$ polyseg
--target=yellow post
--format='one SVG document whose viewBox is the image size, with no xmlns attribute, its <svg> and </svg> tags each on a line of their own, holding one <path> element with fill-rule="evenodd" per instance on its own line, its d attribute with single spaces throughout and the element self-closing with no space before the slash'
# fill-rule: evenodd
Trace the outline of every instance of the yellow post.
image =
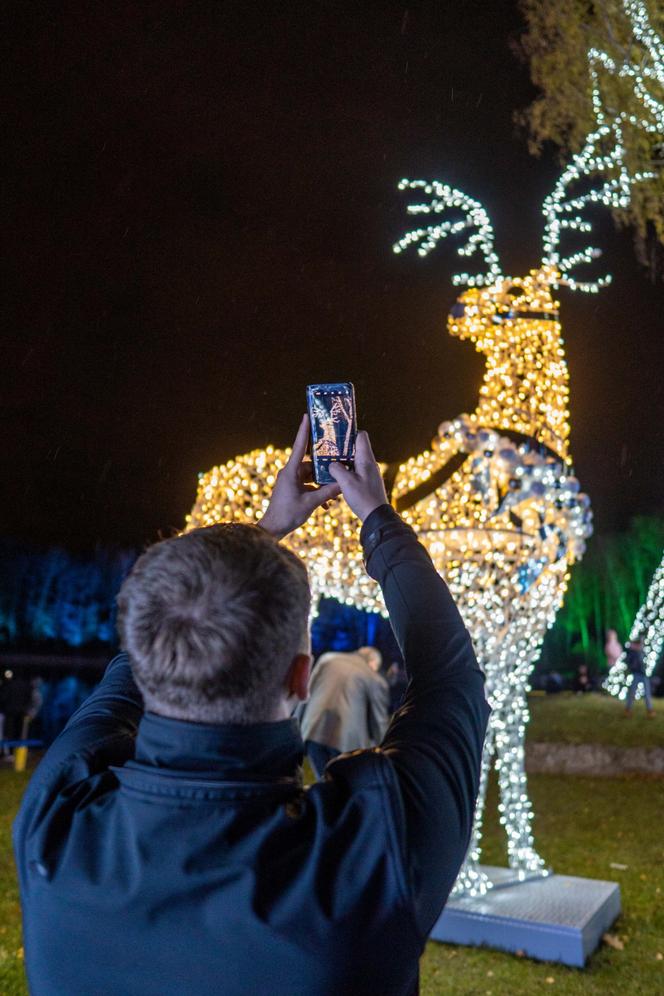
<svg viewBox="0 0 664 996">
<path fill-rule="evenodd" d="M 15 747 L 14 756 L 14 770 L 17 772 L 22 772 L 26 770 L 28 752 L 28 748 L 25 746 Z"/>
</svg>

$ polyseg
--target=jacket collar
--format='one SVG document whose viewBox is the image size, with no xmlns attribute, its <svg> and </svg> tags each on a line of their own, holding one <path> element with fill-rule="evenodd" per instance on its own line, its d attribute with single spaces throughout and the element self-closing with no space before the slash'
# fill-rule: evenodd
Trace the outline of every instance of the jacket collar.
<svg viewBox="0 0 664 996">
<path fill-rule="evenodd" d="M 293 719 L 245 725 L 237 724 L 208 725 L 167 718 L 148 712 L 141 717 L 135 747 L 135 762 L 141 765 L 185 772 L 203 772 L 221 779 L 267 780 L 297 777 L 302 763 L 304 749 L 297 722 Z"/>
</svg>

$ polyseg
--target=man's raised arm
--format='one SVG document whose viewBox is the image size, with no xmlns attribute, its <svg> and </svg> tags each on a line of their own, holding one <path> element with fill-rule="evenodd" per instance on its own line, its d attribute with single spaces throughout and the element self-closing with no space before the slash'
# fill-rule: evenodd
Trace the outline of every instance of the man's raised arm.
<svg viewBox="0 0 664 996">
<path fill-rule="evenodd" d="M 425 937 L 439 916 L 465 855 L 470 837 L 479 782 L 481 755 L 489 712 L 484 693 L 484 680 L 475 657 L 470 637 L 444 581 L 439 577 L 428 554 L 413 532 L 387 503 L 381 476 L 365 433 L 358 435 L 355 473 L 332 464 L 331 472 L 340 483 L 345 498 L 364 523 L 361 534 L 368 573 L 381 584 L 393 631 L 403 655 L 409 681 L 403 703 L 393 719 L 380 747 L 390 760 L 400 788 L 407 863 L 418 925 Z"/>
</svg>

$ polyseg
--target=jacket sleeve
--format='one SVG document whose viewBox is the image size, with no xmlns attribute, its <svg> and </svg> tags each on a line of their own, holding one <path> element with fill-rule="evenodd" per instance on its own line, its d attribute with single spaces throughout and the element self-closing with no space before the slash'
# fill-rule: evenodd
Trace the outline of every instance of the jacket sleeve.
<svg viewBox="0 0 664 996">
<path fill-rule="evenodd" d="M 469 842 L 478 787 L 483 744 L 490 710 L 484 696 L 484 677 L 478 666 L 469 635 L 447 587 L 414 533 L 388 504 L 376 509 L 366 520 L 361 533 L 367 571 L 381 586 L 394 633 L 402 653 L 409 681 L 402 705 L 394 716 L 380 746 L 394 770 L 400 791 L 400 820 L 403 827 L 405 858 L 417 923 L 422 935 L 426 937 L 440 914 L 464 858 Z"/>
<path fill-rule="evenodd" d="M 143 710 L 142 697 L 134 681 L 127 654 L 121 653 L 110 662 L 100 683 L 70 718 L 67 724 L 47 753 L 45 759 L 64 758 L 71 754 L 93 749 L 101 741 L 118 736 L 134 736 Z"/>
</svg>

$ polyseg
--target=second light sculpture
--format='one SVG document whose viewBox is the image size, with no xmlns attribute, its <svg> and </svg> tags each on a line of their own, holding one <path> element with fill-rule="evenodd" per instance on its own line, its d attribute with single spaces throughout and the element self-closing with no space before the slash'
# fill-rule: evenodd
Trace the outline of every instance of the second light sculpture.
<svg viewBox="0 0 664 996">
<path fill-rule="evenodd" d="M 640 607 L 634 620 L 630 633 L 630 640 L 643 639 L 643 652 L 644 672 L 649 678 L 653 673 L 664 649 L 664 555 L 652 579 L 645 601 Z M 613 695 L 625 701 L 632 678 L 627 665 L 627 657 L 624 651 L 611 669 L 604 683 L 604 687 Z M 644 690 L 640 686 L 635 694 L 637 699 L 642 697 Z"/>
</svg>

